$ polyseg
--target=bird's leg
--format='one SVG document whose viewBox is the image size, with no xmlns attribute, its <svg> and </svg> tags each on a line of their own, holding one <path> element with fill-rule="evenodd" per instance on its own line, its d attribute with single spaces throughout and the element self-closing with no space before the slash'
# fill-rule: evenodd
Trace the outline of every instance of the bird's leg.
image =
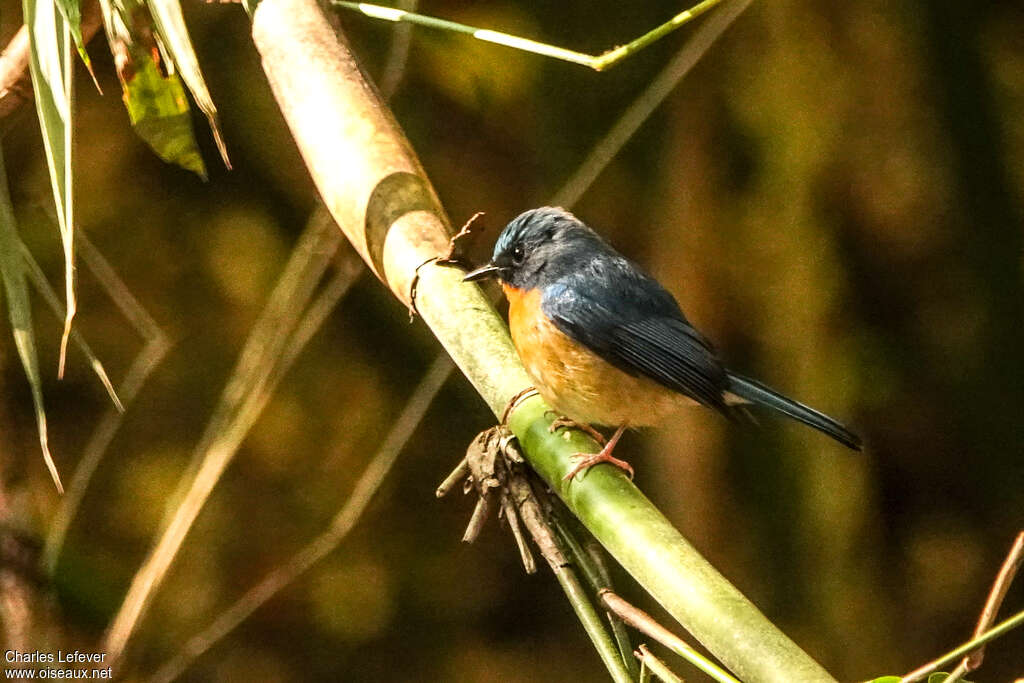
<svg viewBox="0 0 1024 683">
<path fill-rule="evenodd" d="M 618 458 L 614 458 L 611 454 L 628 425 L 624 424 L 619 427 L 611 438 L 598 454 L 586 453 L 578 453 L 573 456 L 574 467 L 563 479 L 571 480 L 578 472 L 583 471 L 596 464 L 606 462 L 615 466 L 627 473 L 632 480 L 634 473 L 633 468 L 626 462 Z"/>
<path fill-rule="evenodd" d="M 585 423 L 581 423 L 564 416 L 559 416 L 549 426 L 549 432 L 552 433 L 561 428 L 575 428 L 585 432 L 589 435 L 602 446 L 606 444 L 607 440 L 601 433 L 591 426 Z M 549 413 L 554 411 L 548 411 Z"/>
</svg>

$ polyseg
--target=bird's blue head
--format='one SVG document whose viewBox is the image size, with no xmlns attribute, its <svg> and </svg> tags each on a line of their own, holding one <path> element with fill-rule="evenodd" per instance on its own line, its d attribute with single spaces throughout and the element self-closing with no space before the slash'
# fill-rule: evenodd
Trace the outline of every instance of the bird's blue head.
<svg viewBox="0 0 1024 683">
<path fill-rule="evenodd" d="M 555 207 L 542 207 L 524 212 L 515 218 L 506 226 L 498 237 L 490 263 L 467 274 L 464 279 L 468 281 L 496 277 L 503 283 L 516 289 L 529 290 L 541 287 L 580 266 L 598 252 L 608 251 L 608 247 L 598 235 L 568 211 Z"/>
</svg>

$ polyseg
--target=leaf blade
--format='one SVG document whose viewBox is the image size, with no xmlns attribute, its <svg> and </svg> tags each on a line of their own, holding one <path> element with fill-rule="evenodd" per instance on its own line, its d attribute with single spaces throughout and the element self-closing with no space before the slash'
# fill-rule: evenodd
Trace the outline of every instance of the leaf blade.
<svg viewBox="0 0 1024 683">
<path fill-rule="evenodd" d="M 74 273 L 74 240 L 73 187 L 71 161 L 73 144 L 71 119 L 73 75 L 71 53 L 71 32 L 65 19 L 57 13 L 55 4 L 47 0 L 23 0 L 24 16 L 28 27 L 30 46 L 30 69 L 39 121 L 50 175 L 65 258 L 65 289 L 66 311 L 58 365 L 58 376 L 63 377 L 67 347 L 73 319 L 77 310 Z"/>
<path fill-rule="evenodd" d="M 133 51 L 132 75 L 123 83 L 124 101 L 134 130 L 161 159 L 196 173 L 205 180 L 207 176 L 206 169 L 195 139 L 189 105 L 181 81 L 176 73 L 162 74 L 151 56 L 140 50 Z"/>
<path fill-rule="evenodd" d="M 220 128 L 217 111 L 202 75 L 184 19 L 179 0 L 150 0 L 146 3 L 152 15 L 157 33 L 198 106 L 206 115 L 217 146 L 226 167 L 230 170 L 231 164 Z"/>
<path fill-rule="evenodd" d="M 91 60 L 85 47 L 81 25 L 82 21 L 81 8 L 79 0 L 54 0 L 55 4 L 66 22 L 78 53 L 89 73 L 98 91 L 102 92 L 92 67 Z"/>
<path fill-rule="evenodd" d="M 31 309 L 25 277 L 24 263 L 21 256 L 20 241 L 16 231 L 3 160 L 2 151 L 0 151 L 0 274 L 6 295 L 8 312 L 17 351 L 30 386 L 43 458 L 58 491 L 63 495 L 64 489 L 48 445 L 48 432 L 32 324 Z"/>
</svg>

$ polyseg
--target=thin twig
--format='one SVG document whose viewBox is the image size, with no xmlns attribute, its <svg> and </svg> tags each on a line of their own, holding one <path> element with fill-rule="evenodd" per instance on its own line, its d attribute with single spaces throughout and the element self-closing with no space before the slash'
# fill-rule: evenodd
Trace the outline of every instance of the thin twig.
<svg viewBox="0 0 1024 683">
<path fill-rule="evenodd" d="M 370 460 L 344 504 L 332 521 L 328 529 L 293 556 L 290 560 L 274 569 L 208 626 L 190 639 L 175 656 L 160 667 L 150 679 L 148 683 L 168 683 L 181 675 L 193 661 L 209 649 L 272 597 L 337 547 L 359 519 L 426 413 L 434 397 L 450 375 L 451 362 L 445 355 L 436 359 L 415 389 L 378 450 Z"/>
<path fill-rule="evenodd" d="M 1013 629 L 1024 624 L 1024 610 L 1006 619 L 984 633 L 921 667 L 907 674 L 900 679 L 899 683 L 913 683 L 923 680 L 946 664 L 968 655 L 979 647 L 1003 635 Z"/>
<path fill-rule="evenodd" d="M 973 634 L 974 639 L 983 634 L 993 623 L 1007 592 L 1024 560 L 1024 530 L 1018 534 L 999 571 L 991 589 Z M 984 656 L 984 646 L 982 645 L 965 657 L 946 679 L 947 683 L 955 683 L 968 673 L 977 669 L 981 666 Z"/>
<path fill-rule="evenodd" d="M 649 669 L 645 660 L 641 659 L 640 662 L 639 683 L 648 683 L 652 680 L 653 676 L 650 668 Z M 634 652 L 634 660 L 635 658 L 635 654 Z"/>
<path fill-rule="evenodd" d="M 396 26 L 393 31 L 388 56 L 379 82 L 382 96 L 386 101 L 391 99 L 397 91 L 405 72 L 410 50 L 413 24 L 403 22 Z M 418 0 L 398 0 L 397 9 L 404 11 L 414 12 L 417 8 Z"/>
<path fill-rule="evenodd" d="M 719 683 L 741 683 L 736 678 L 700 653 L 657 622 L 647 613 L 634 606 L 610 590 L 603 590 L 599 596 L 603 605 L 629 625 L 657 641 L 691 663 Z"/>
<path fill-rule="evenodd" d="M 1024 560 L 1024 530 L 1017 536 L 995 579 L 973 634 L 974 638 L 982 634 L 992 625 L 1008 590 Z M 984 658 L 984 645 L 963 659 L 956 669 L 946 679 L 947 683 L 955 683 L 968 673 L 977 669 L 981 666 Z"/>
<path fill-rule="evenodd" d="M 638 52 L 719 4 L 723 0 L 704 0 L 691 8 L 679 13 L 666 22 L 629 43 L 609 50 L 599 55 L 591 55 L 492 30 L 483 29 L 419 14 L 392 7 L 388 7 L 366 3 L 332 0 L 332 5 L 357 12 L 369 17 L 386 21 L 407 23 L 469 35 L 480 40 L 535 54 L 582 65 L 600 71 L 609 68 L 629 56 Z"/>
<path fill-rule="evenodd" d="M 179 502 L 168 517 L 162 536 L 134 577 L 130 588 L 107 634 L 105 649 L 114 662 L 119 659 L 128 641 L 151 602 L 155 591 L 162 582 L 188 532 L 224 470 L 271 396 L 278 381 L 302 348 L 294 341 L 293 332 L 332 256 L 340 244 L 340 235 L 323 209 L 318 209 L 304 232 L 248 338 L 231 377 L 226 384 L 218 404 L 194 453 L 192 475 L 183 476 L 176 498 Z"/>
<path fill-rule="evenodd" d="M 593 149 L 576 171 L 552 199 L 551 205 L 569 207 L 577 202 L 628 141 L 736 18 L 750 5 L 752 0 L 735 0 L 701 26 L 671 61 L 654 79 L 627 109 L 609 131 Z"/>
<path fill-rule="evenodd" d="M 666 664 L 650 652 L 646 645 L 641 644 L 635 653 L 635 657 L 641 661 L 646 669 L 666 683 L 683 683 L 683 679 L 678 676 L 670 670 Z"/>
</svg>

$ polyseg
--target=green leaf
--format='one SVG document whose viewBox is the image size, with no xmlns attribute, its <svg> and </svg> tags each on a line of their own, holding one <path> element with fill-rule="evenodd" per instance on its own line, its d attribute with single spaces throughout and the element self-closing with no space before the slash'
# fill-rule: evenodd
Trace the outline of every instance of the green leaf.
<svg viewBox="0 0 1024 683">
<path fill-rule="evenodd" d="M 72 155 L 72 96 L 73 74 L 71 53 L 71 33 L 67 21 L 57 13 L 54 3 L 47 0 L 24 0 L 23 9 L 30 39 L 30 69 L 40 125 L 50 174 L 65 257 L 65 289 L 66 309 L 64 329 L 61 342 L 58 376 L 63 376 L 67 345 L 76 308 L 74 285 L 73 194 L 71 159 Z"/>
<path fill-rule="evenodd" d="M 216 108 L 204 81 L 184 20 L 179 0 L 148 0 L 147 4 L 152 15 L 157 33 L 163 46 L 168 52 L 172 62 L 187 86 L 197 104 L 207 117 L 219 151 L 227 168 L 231 168 L 225 144 L 219 126 Z"/>
<path fill-rule="evenodd" d="M 79 0 L 55 0 L 55 3 L 67 24 L 79 54 L 91 77 L 98 90 L 102 92 L 92 68 L 91 61 L 85 47 L 81 27 L 81 10 Z"/>
<path fill-rule="evenodd" d="M 165 161 L 176 164 L 206 179 L 206 169 L 195 139 L 188 102 L 181 81 L 176 74 L 163 75 L 151 57 L 139 51 L 138 58 L 133 64 L 134 74 L 124 83 L 124 99 L 131 122 L 138 135 Z"/>
<path fill-rule="evenodd" d="M 63 493 L 63 487 L 48 446 L 48 433 L 32 325 L 32 317 L 19 238 L 16 231 L 13 210 L 10 200 L 2 154 L 0 150 L 0 272 L 7 298 L 7 307 L 16 347 L 31 389 L 43 457 L 59 492 Z"/>
</svg>

